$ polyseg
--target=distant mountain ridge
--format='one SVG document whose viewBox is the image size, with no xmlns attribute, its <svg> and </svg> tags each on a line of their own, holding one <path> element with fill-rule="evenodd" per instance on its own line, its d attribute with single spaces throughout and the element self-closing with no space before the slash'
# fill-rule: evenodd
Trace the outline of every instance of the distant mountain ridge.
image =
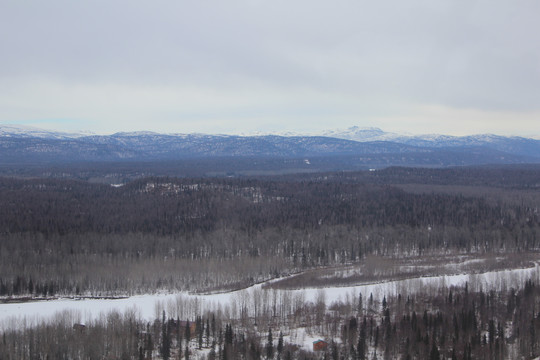
<svg viewBox="0 0 540 360">
<path fill-rule="evenodd" d="M 361 163 L 365 166 L 440 166 L 491 164 L 540 163 L 540 140 L 492 135 L 479 135 L 460 137 L 441 135 L 408 136 L 385 132 L 377 128 L 350 128 L 344 131 L 329 131 L 320 136 L 291 136 L 269 135 L 245 136 L 233 135 L 181 134 L 163 134 L 152 132 L 123 132 L 110 135 L 91 135 L 80 133 L 67 133 L 10 125 L 0 125 L 0 163 L 56 162 L 107 161 L 154 161 L 220 157 L 262 157 L 266 158 L 347 157 L 348 161 Z"/>
<path fill-rule="evenodd" d="M 80 132 L 76 133 L 71 133 L 56 131 L 47 130 L 31 126 L 19 125 L 0 125 L 0 137 L 28 138 L 32 138 L 59 139 L 72 139 L 90 135 L 87 133 Z"/>
<path fill-rule="evenodd" d="M 420 147 L 443 148 L 478 147 L 486 147 L 509 154 L 538 157 L 540 156 L 540 140 L 515 136 L 508 137 L 490 134 L 483 134 L 464 136 L 454 136 L 437 134 L 415 135 L 404 135 L 386 132 L 378 128 L 363 128 L 354 126 L 345 130 L 326 131 L 324 135 L 344 139 L 363 142 L 368 141 L 387 141 Z"/>
</svg>

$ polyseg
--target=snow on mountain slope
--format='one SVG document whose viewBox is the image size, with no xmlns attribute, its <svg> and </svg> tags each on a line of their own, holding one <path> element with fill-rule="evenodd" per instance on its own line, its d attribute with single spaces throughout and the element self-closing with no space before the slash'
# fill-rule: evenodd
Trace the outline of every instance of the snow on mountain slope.
<svg viewBox="0 0 540 360">
<path fill-rule="evenodd" d="M 489 134 L 485 134 L 461 137 L 448 135 L 436 134 L 409 135 L 405 134 L 400 134 L 384 131 L 379 128 L 369 127 L 362 127 L 354 126 L 344 130 L 333 130 L 324 132 L 323 135 L 326 136 L 363 142 L 370 141 L 390 141 L 409 144 L 411 145 L 443 147 L 459 145 L 458 146 L 468 145 L 473 147 L 498 140 L 504 137 Z"/>
<path fill-rule="evenodd" d="M 466 136 L 456 136 L 436 134 L 412 135 L 407 135 L 385 132 L 378 128 L 363 128 L 355 126 L 344 130 L 337 130 L 324 132 L 325 136 L 362 142 L 382 141 L 386 141 L 418 147 L 441 148 L 452 148 L 483 147 L 490 148 L 499 151 L 519 155 L 540 157 L 540 140 L 515 136 L 509 137 L 491 134 L 482 134 Z"/>
<path fill-rule="evenodd" d="M 362 127 L 354 126 L 344 130 L 332 130 L 323 132 L 323 136 L 333 137 L 338 138 L 357 141 L 363 142 L 370 141 L 391 141 L 395 138 L 400 137 L 400 135 L 393 133 L 385 132 L 379 128 L 371 127 Z"/>
<path fill-rule="evenodd" d="M 45 130 L 26 126 L 0 125 L 0 144 L 2 149 L 0 156 L 6 161 L 16 162 L 25 161 L 44 161 L 48 159 L 77 161 L 82 160 L 98 161 L 120 159 L 155 160 L 167 160 L 191 157 L 236 156 L 294 157 L 315 156 L 357 156 L 369 154 L 413 154 L 414 160 L 403 157 L 397 162 L 398 157 L 383 160 L 384 166 L 397 165 L 462 165 L 471 163 L 517 163 L 538 162 L 540 158 L 540 140 L 485 134 L 461 137 L 433 134 L 415 136 L 384 132 L 378 128 L 352 127 L 346 130 L 326 131 L 323 136 L 307 136 L 260 135 L 254 136 L 194 134 L 162 134 L 148 131 L 138 132 L 123 132 L 110 135 L 90 135 L 82 133 L 68 133 Z"/>
<path fill-rule="evenodd" d="M 52 131 L 30 126 L 20 125 L 13 125 L 9 124 L 3 125 L 0 124 L 0 136 L 4 137 L 27 138 L 57 139 L 73 139 L 78 138 L 89 135 L 89 133 L 68 133 L 64 132 Z"/>
</svg>

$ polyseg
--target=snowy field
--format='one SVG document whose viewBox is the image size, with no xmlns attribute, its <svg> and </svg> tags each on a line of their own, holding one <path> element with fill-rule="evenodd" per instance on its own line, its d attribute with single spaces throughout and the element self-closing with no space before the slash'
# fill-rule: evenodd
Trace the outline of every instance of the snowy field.
<svg viewBox="0 0 540 360">
<path fill-rule="evenodd" d="M 345 302 L 361 294 L 365 300 L 372 294 L 375 300 L 381 300 L 383 296 L 390 296 L 400 294 L 404 296 L 420 291 L 429 293 L 436 292 L 441 288 L 452 286 L 464 286 L 467 281 L 470 290 L 498 291 L 523 286 L 524 281 L 531 278 L 538 283 L 540 276 L 540 268 L 537 264 L 531 268 L 497 271 L 480 274 L 424 277 L 347 287 L 329 287 L 322 289 L 308 288 L 296 290 L 262 290 L 262 283 L 243 290 L 220 294 L 204 295 L 192 295 L 187 293 L 149 294 L 114 300 L 108 299 L 88 299 L 82 300 L 62 299 L 21 303 L 0 304 L 0 329 L 13 328 L 24 326 L 31 326 L 43 320 L 53 320 L 59 316 L 69 316 L 72 322 L 88 322 L 112 311 L 124 312 L 134 312 L 137 316 L 150 321 L 161 316 L 162 311 L 179 316 L 191 317 L 192 314 L 201 314 L 208 310 L 225 312 L 232 316 L 236 315 L 243 304 L 267 298 L 281 298 L 286 297 L 292 301 L 314 302 L 323 296 L 327 305 L 339 301 Z"/>
</svg>

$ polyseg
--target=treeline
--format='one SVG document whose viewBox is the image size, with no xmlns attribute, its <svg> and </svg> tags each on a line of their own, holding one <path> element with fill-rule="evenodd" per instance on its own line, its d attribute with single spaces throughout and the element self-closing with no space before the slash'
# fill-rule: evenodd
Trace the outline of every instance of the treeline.
<svg viewBox="0 0 540 360">
<path fill-rule="evenodd" d="M 389 166 L 382 162 L 378 167 L 361 164 L 354 166 L 346 165 L 358 157 L 310 157 L 307 165 L 304 158 L 288 158 L 217 157 L 209 158 L 186 159 L 181 161 L 123 162 L 101 162 L 61 164 L 57 163 L 15 164 L 0 164 L 0 176 L 22 178 L 67 179 L 98 183 L 111 184 L 126 183 L 148 177 L 210 178 L 229 177 L 269 179 L 283 181 L 321 181 L 349 182 L 369 184 L 421 184 L 463 186 L 484 186 L 504 188 L 537 189 L 539 185 L 540 164 L 442 167 L 434 167 L 427 164 L 423 167 Z M 377 171 L 367 171 L 374 167 Z"/>
<path fill-rule="evenodd" d="M 461 287 L 442 287 L 433 292 L 420 292 L 374 299 L 372 294 L 347 297 L 345 301 L 326 303 L 324 295 L 308 300 L 298 297 L 288 299 L 287 311 L 265 311 L 260 302 L 276 293 L 269 291 L 244 299 L 237 311 L 205 311 L 198 307 L 190 308 L 188 318 L 181 307 L 190 305 L 180 299 L 176 311 L 163 312 L 151 323 L 140 318 L 134 309 L 121 314 L 115 312 L 99 317 L 84 324 L 80 324 L 80 314 L 65 312 L 53 320 L 33 326 L 20 325 L 1 332 L 0 359 L 85 359 L 104 358 L 127 359 L 346 359 L 503 359 L 534 358 L 540 355 L 540 313 L 537 309 L 540 301 L 540 287 L 532 280 L 528 280 L 520 287 L 502 291 L 469 289 L 468 283 Z M 326 343 L 315 353 L 305 345 L 305 336 L 322 339 Z M 284 306 L 282 293 L 279 305 Z"/>
<path fill-rule="evenodd" d="M 492 204 L 481 198 L 442 194 L 412 194 L 388 185 L 353 184 L 344 182 L 290 182 L 251 180 L 146 178 L 118 188 L 109 186 L 70 181 L 38 180 L 19 180 L 0 178 L 0 232 L 4 234 L 23 233 L 39 233 L 46 236 L 87 233 L 110 234 L 147 233 L 159 235 L 192 236 L 197 233 L 206 233 L 217 230 L 230 229 L 251 233 L 274 227 L 313 231 L 325 226 L 343 225 L 359 230 L 370 228 L 393 226 L 405 226 L 413 228 L 438 227 L 455 227 L 512 229 L 516 227 L 529 227 L 538 225 L 538 209 L 501 203 Z"/>
<path fill-rule="evenodd" d="M 534 164 L 526 165 L 502 165 L 439 168 L 425 168 L 391 167 L 374 171 L 344 172 L 331 172 L 323 174 L 299 174 L 282 177 L 289 180 L 296 178 L 300 180 L 322 180 L 327 181 L 372 184 L 390 184 L 394 185 L 401 184 L 420 184 L 429 185 L 462 186 L 494 187 L 502 189 L 538 189 L 540 185 L 538 181 L 540 174 L 540 165 Z"/>
<path fill-rule="evenodd" d="M 147 178 L 118 187 L 63 180 L 23 180 L 0 178 L 0 296 L 29 295 L 132 293 L 151 291 L 159 288 L 193 290 L 242 287 L 259 281 L 312 267 L 359 262 L 369 255 L 408 257 L 440 252 L 452 253 L 519 252 L 537 250 L 540 246 L 538 208 L 513 202 L 491 201 L 480 197 L 434 193 L 413 194 L 392 186 L 333 181 L 298 181 L 239 179 L 195 179 Z"/>
</svg>

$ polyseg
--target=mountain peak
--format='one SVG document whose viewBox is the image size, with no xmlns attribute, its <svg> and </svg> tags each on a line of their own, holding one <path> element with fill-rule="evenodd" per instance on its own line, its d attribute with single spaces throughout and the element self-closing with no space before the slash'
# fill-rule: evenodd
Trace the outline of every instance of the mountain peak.
<svg viewBox="0 0 540 360">
<path fill-rule="evenodd" d="M 322 134 L 325 136 L 334 137 L 344 139 L 364 142 L 367 141 L 383 141 L 388 140 L 389 137 L 393 137 L 398 136 L 387 132 L 386 132 L 376 127 L 365 127 L 353 126 L 343 130 L 339 129 L 330 131 L 327 131 Z"/>
<path fill-rule="evenodd" d="M 149 131 L 135 131 L 131 132 L 118 132 L 110 136 L 119 137 L 132 137 L 145 136 L 149 136 L 164 135 L 155 132 Z"/>
<path fill-rule="evenodd" d="M 364 127 L 356 126 L 352 126 L 347 129 L 347 130 L 352 131 L 363 131 L 361 132 L 367 131 L 372 132 L 370 131 L 377 132 L 383 132 L 380 128 L 376 127 Z"/>
</svg>

